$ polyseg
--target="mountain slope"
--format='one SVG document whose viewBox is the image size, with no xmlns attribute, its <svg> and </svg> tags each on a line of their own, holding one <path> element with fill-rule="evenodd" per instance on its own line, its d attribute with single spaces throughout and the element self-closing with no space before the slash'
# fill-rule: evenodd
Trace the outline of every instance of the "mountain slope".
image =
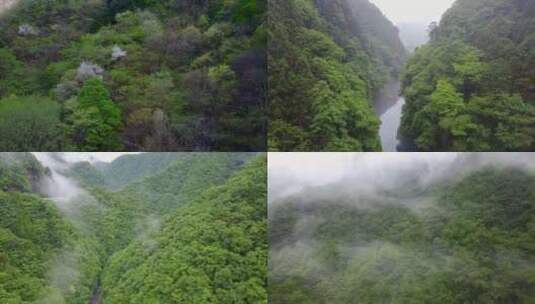
<svg viewBox="0 0 535 304">
<path fill-rule="evenodd" d="M 293 151 L 297 150 L 314 151 L 332 150 L 375 151 L 381 149 L 378 137 L 379 122 L 371 106 L 372 97 L 392 77 L 396 77 L 404 61 L 405 53 L 396 28 L 367 0 L 340 0 L 330 1 L 294 0 L 288 1 L 274 0 L 270 2 L 269 19 L 269 98 L 271 106 L 269 144 L 270 150 Z"/>
<path fill-rule="evenodd" d="M 264 17 L 267 4 L 265 0 L 155 1 L 150 0 L 128 1 L 119 0 L 71 1 L 56 0 L 46 1 L 20 0 L 17 5 L 0 19 L 0 101 L 0 119 L 0 128 L 5 135 L 0 144 L 16 151 L 53 151 L 68 150 L 97 151 L 200 151 L 209 150 L 228 151 L 265 151 L 265 73 L 266 67 Z M 39 133 L 42 140 L 28 141 L 33 133 Z M 36 128 L 34 121 L 41 122 Z"/>
<path fill-rule="evenodd" d="M 319 199 L 310 191 L 270 204 L 269 224 L 270 248 L 269 290 L 272 303 L 526 303 L 535 301 L 535 233 L 535 174 L 522 169 L 506 166 L 490 166 L 485 168 L 438 183 L 427 189 L 407 196 L 403 187 L 384 196 L 360 197 L 353 195 L 341 197 L 339 187 L 345 186 L 335 184 L 321 188 L 322 195 Z"/>
<path fill-rule="evenodd" d="M 34 192 L 38 183 L 42 181 L 46 171 L 30 153 L 1 153 L 0 159 L 0 302 L 5 303 L 34 303 L 38 300 L 42 303 L 85 303 L 89 297 L 101 266 L 99 258 L 99 246 L 92 237 L 78 231 L 75 227 L 55 205 L 51 200 L 46 199 Z"/>
<path fill-rule="evenodd" d="M 418 50 L 408 63 L 403 82 L 403 92 L 407 101 L 404 111 L 401 131 L 405 137 L 413 140 L 420 151 L 533 151 L 535 146 L 535 75 L 532 68 L 535 64 L 535 54 L 532 50 L 535 42 L 534 29 L 535 6 L 532 1 L 516 0 L 481 0 L 473 1 L 459 0 L 444 15 L 440 25 L 431 32 L 431 42 Z"/>
<path fill-rule="evenodd" d="M 267 300 L 266 287 L 267 247 L 266 238 L 266 159 L 257 159 L 227 181 L 224 185 L 211 188 L 197 199 L 183 207 L 179 208 L 162 225 L 162 229 L 154 235 L 135 242 L 112 257 L 103 279 L 104 297 L 109 302 L 148 303 L 154 302 L 163 303 L 261 303 Z"/>
<path fill-rule="evenodd" d="M 106 165 L 115 171 L 111 176 L 128 180 L 120 189 L 110 188 L 106 178 L 92 183 L 94 175 L 79 175 L 68 169 L 71 164 L 61 160 L 61 155 L 39 155 L 39 159 L 51 167 L 44 168 L 31 153 L 0 153 L 0 266 L 0 302 L 5 303 L 87 303 L 94 300 L 100 303 L 115 303 L 125 285 L 122 279 L 131 273 L 122 272 L 122 262 L 130 263 L 129 258 L 137 260 L 140 253 L 153 253 L 159 267 L 142 266 L 147 277 L 133 278 L 150 289 L 154 284 L 164 287 L 157 278 L 170 276 L 160 253 L 173 262 L 173 269 L 183 269 L 200 283 L 212 269 L 223 269 L 223 265 L 230 267 L 214 277 L 213 290 L 208 292 L 183 280 L 181 299 L 201 299 L 218 297 L 224 303 L 231 303 L 237 296 L 248 302 L 263 301 L 266 297 L 266 262 L 267 258 L 265 201 L 266 193 L 265 157 L 241 153 L 178 153 L 173 157 L 169 156 L 165 165 L 146 155 L 135 155 L 119 161 L 117 166 Z M 197 258 L 207 258 L 205 268 L 196 268 L 189 259 L 196 254 L 196 243 L 202 239 L 204 255 Z M 177 297 L 175 290 L 167 289 L 157 297 L 173 299 Z M 103 164 L 97 164 L 98 169 L 89 163 L 82 165 L 101 175 Z M 145 303 L 144 294 L 128 299 L 128 303 Z M 147 169 L 141 174 L 131 169 L 136 166 Z M 82 182 L 76 182 L 72 177 L 82 177 Z M 155 298 L 148 289 L 145 296 Z M 80 164 L 75 164 L 74 170 L 81 170 Z M 139 246 L 150 251 L 138 251 Z M 52 198 L 44 198 L 45 192 Z M 175 239 L 180 234 L 184 239 Z"/>
</svg>

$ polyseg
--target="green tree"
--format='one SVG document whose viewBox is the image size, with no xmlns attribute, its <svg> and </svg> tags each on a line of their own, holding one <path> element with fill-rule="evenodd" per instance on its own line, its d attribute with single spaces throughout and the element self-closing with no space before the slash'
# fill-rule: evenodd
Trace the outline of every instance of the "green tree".
<svg viewBox="0 0 535 304">
<path fill-rule="evenodd" d="M 68 142 L 61 126 L 60 117 L 60 105 L 56 102 L 44 97 L 38 96 L 19 97 L 11 96 L 0 100 L 0 149 L 4 151 L 55 151 L 63 149 Z"/>
<path fill-rule="evenodd" d="M 78 104 L 73 116 L 73 133 L 74 141 L 81 150 L 94 151 L 112 151 L 121 149 L 121 145 L 118 133 L 122 125 L 120 110 L 118 106 L 111 100 L 109 93 L 101 79 L 95 77 L 86 81 L 81 89 L 77 99 Z"/>
</svg>

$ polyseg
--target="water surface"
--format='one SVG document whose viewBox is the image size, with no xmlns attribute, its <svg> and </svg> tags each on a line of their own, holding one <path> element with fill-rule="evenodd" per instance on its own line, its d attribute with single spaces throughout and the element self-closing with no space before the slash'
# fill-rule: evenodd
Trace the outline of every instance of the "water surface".
<svg viewBox="0 0 535 304">
<path fill-rule="evenodd" d="M 400 89 L 400 81 L 395 81 L 386 85 L 376 98 L 374 104 L 376 112 L 380 117 L 381 123 L 380 132 L 380 136 L 383 149 L 384 152 L 398 152 L 400 148 L 400 143 L 399 130 L 401 122 L 402 109 L 406 99 L 399 95 Z"/>
</svg>

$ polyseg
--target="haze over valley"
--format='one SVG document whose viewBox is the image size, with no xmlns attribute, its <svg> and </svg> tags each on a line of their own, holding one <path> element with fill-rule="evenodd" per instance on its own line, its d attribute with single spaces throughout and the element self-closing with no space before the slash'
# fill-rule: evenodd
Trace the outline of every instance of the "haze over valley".
<svg viewBox="0 0 535 304">
<path fill-rule="evenodd" d="M 267 301 L 266 170 L 265 155 L 246 153 L 150 153 L 127 155 L 78 155 L 66 153 L 0 153 L 0 278 L 0 302 L 5 303 L 97 304 L 110 303 L 258 303 Z M 91 162 L 78 160 L 84 158 L 99 160 Z"/>
<path fill-rule="evenodd" d="M 311 154 L 289 153 L 271 153 L 269 157 L 269 290 L 271 303 L 497 303 L 532 303 L 535 299 L 535 247 L 535 155 L 528 153 L 504 153 L 500 154 L 470 153 L 323 153 Z"/>
</svg>

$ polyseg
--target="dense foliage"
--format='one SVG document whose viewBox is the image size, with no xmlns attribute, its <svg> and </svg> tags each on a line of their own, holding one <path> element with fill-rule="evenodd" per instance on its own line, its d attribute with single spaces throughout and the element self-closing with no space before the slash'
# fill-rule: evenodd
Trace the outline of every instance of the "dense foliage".
<svg viewBox="0 0 535 304">
<path fill-rule="evenodd" d="M 263 303 L 267 302 L 266 283 L 267 270 L 266 199 L 266 160 L 257 160 L 221 186 L 210 189 L 194 202 L 178 209 L 162 223 L 161 231 L 150 238 L 139 239 L 112 257 L 103 278 L 104 298 L 111 303 Z"/>
<path fill-rule="evenodd" d="M 280 201 L 271 207 L 269 220 L 270 250 L 269 291 L 272 303 L 500 303 L 534 303 L 535 296 L 535 174 L 520 169 L 488 167 L 460 179 L 456 178 L 444 184 L 413 192 L 409 196 L 404 188 L 382 198 L 340 197 L 334 185 L 321 190 L 322 199 L 310 192 Z"/>
<path fill-rule="evenodd" d="M 407 101 L 403 115 L 401 133 L 414 142 L 416 149 L 424 151 L 533 151 L 535 147 L 535 73 L 533 67 L 535 63 L 535 23 L 535 5 L 529 0 L 458 0 L 444 16 L 439 26 L 431 29 L 431 43 L 418 49 L 407 65 L 403 81 L 403 92 Z"/>
<path fill-rule="evenodd" d="M 20 0 L 13 8 L 0 16 L 0 130 L 9 136 L 0 141 L 2 150 L 32 151 L 81 150 L 85 151 L 138 150 L 210 150 L 261 151 L 266 149 L 265 136 L 266 128 L 265 105 L 266 67 L 264 17 L 267 5 L 265 0 L 197 1 L 172 0 L 160 1 L 145 0 L 51 1 Z M 16 138 L 18 134 L 40 135 L 43 139 L 37 142 Z M 23 122 L 36 117 L 36 124 L 25 127 Z M 32 129 L 38 123 L 39 131 Z"/>
<path fill-rule="evenodd" d="M 58 171 L 43 168 L 31 154 L 0 154 L 0 215 L 0 303 L 114 303 L 118 302 L 139 303 L 208 303 L 257 303 L 266 301 L 267 253 L 266 220 L 266 186 L 265 159 L 249 154 L 191 154 L 145 154 L 124 156 L 110 164 L 81 163 Z M 59 173 L 78 179 L 85 188 L 85 192 L 68 200 L 68 204 L 61 198 L 48 199 L 35 192 L 46 178 L 55 178 Z M 108 176 L 131 181 L 123 184 L 108 184 Z M 91 169 L 94 174 L 80 175 L 83 167 Z M 141 175 L 133 169 L 136 165 L 145 169 Z"/>
<path fill-rule="evenodd" d="M 373 95 L 385 85 L 389 78 L 395 78 L 403 64 L 405 52 L 396 29 L 373 4 L 366 0 L 272 0 L 268 14 L 269 24 L 269 47 L 268 52 L 270 117 L 269 140 L 269 149 L 281 151 L 310 150 L 317 151 L 333 150 L 340 151 L 373 151 L 382 150 L 378 136 L 379 121 L 371 105 Z"/>
<path fill-rule="evenodd" d="M 47 172 L 31 154 L 10 154 L 2 153 L 0 159 L 0 302 L 13 304 L 22 303 L 34 303 L 38 298 L 43 303 L 86 303 L 92 292 L 94 283 L 100 270 L 100 263 L 98 253 L 99 245 L 88 235 L 78 232 L 51 201 L 33 193 L 39 181 Z"/>
</svg>

